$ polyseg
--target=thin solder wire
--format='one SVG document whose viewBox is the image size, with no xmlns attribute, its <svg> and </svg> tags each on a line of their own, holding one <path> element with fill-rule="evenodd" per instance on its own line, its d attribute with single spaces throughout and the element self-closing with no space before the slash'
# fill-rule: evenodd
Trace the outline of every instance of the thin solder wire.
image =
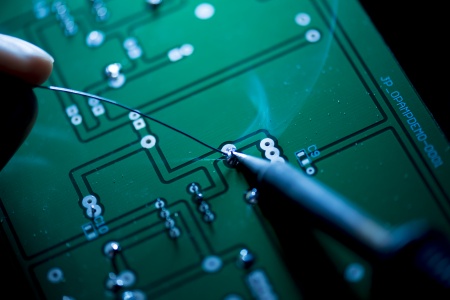
<svg viewBox="0 0 450 300">
<path fill-rule="evenodd" d="M 135 109 L 107 98 L 88 93 L 67 88 L 52 86 L 45 86 L 39 85 L 34 87 L 39 88 L 61 92 L 69 93 L 96 99 L 103 102 L 109 103 L 138 114 L 155 122 L 177 132 L 195 141 L 212 150 L 220 153 L 224 155 L 228 154 L 214 147 L 209 145 L 206 143 L 183 131 L 161 121 L 151 116 L 141 112 Z"/>
</svg>

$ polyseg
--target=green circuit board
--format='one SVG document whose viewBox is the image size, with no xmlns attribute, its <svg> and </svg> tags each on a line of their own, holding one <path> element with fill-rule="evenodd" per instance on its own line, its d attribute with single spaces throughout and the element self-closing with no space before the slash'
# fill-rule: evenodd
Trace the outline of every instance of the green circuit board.
<svg viewBox="0 0 450 300">
<path fill-rule="evenodd" d="M 0 32 L 22 38 L 41 47 L 55 58 L 54 70 L 46 85 L 70 88 L 112 99 L 179 129 L 216 148 L 236 147 L 239 151 L 274 161 L 289 163 L 335 189 L 391 227 L 416 219 L 426 219 L 450 235 L 450 154 L 448 142 L 358 1 L 318 0 L 164 0 L 160 1 L 90 0 L 3 0 L 0 13 Z M 35 88 L 39 108 L 37 120 L 29 136 L 0 174 L 0 210 L 4 243 L 12 248 L 13 258 L 3 255 L 0 259 L 13 259 L 25 277 L 18 286 L 29 287 L 37 299 L 224 299 L 303 299 L 303 290 L 292 277 L 280 252 L 277 237 L 255 203 L 244 194 L 252 188 L 240 173 L 226 164 L 221 154 L 169 128 L 131 111 L 88 97 Z M 370 298 L 371 265 L 332 239 L 322 236 L 320 240 L 347 285 L 362 299 Z M 294 225 L 292 232 L 293 242 L 303 243 Z M 319 283 L 317 287 L 325 290 L 328 285 Z"/>
</svg>

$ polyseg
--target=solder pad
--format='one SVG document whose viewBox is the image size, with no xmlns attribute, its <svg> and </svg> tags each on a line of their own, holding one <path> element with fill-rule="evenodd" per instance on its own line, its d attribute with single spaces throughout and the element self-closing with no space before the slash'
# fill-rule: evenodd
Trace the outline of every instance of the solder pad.
<svg viewBox="0 0 450 300">
<path fill-rule="evenodd" d="M 79 90 L 112 99 L 178 128 L 219 149 L 230 144 L 245 153 L 291 164 L 335 189 L 378 218 L 393 226 L 419 218 L 426 219 L 449 234 L 450 174 L 448 144 L 418 95 L 357 1 L 307 0 L 285 0 L 207 1 L 186 0 L 138 1 L 101 0 L 33 1 L 17 0 L 1 4 L 0 31 L 25 39 L 43 48 L 55 58 L 54 71 L 46 84 Z M 301 299 L 302 291 L 291 277 L 280 253 L 276 238 L 256 205 L 245 200 L 244 194 L 250 187 L 242 175 L 225 164 L 220 154 L 160 124 L 118 107 L 76 95 L 35 89 L 39 105 L 38 118 L 28 138 L 0 174 L 2 230 L 25 274 L 26 282 L 38 299 Z M 369 264 L 340 245 L 323 237 L 323 245 L 332 256 L 339 271 L 358 296 L 368 299 L 371 280 Z M 252 264 L 246 267 L 239 264 L 244 248 L 253 256 Z M 203 195 L 204 203 L 195 202 L 194 184 Z M 302 241 L 293 228 L 293 238 Z"/>
</svg>

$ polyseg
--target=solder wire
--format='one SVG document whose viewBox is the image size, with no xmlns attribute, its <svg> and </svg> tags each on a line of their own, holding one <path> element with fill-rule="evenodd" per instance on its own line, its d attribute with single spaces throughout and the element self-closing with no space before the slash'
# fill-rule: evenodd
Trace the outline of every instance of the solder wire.
<svg viewBox="0 0 450 300">
<path fill-rule="evenodd" d="M 216 148 L 183 131 L 174 127 L 155 118 L 151 116 L 141 112 L 135 109 L 110 99 L 96 95 L 88 93 L 67 88 L 52 86 L 44 86 L 40 85 L 34 87 L 38 88 L 60 92 L 69 93 L 96 99 L 100 101 L 108 103 L 136 113 L 146 118 L 166 127 L 183 135 L 195 141 L 212 150 L 220 153 L 227 156 L 227 153 Z"/>
</svg>

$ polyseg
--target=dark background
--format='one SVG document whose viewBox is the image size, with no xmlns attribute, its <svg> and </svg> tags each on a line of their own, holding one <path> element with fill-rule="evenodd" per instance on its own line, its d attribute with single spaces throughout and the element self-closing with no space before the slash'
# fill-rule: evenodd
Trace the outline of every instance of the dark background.
<svg viewBox="0 0 450 300">
<path fill-rule="evenodd" d="M 450 139 L 450 78 L 449 73 L 450 49 L 448 45 L 450 38 L 450 16 L 444 7 L 445 1 L 409 1 L 405 3 L 397 3 L 401 1 L 373 0 L 359 0 L 389 47 L 406 74 L 439 126 L 445 134 L 448 142 Z"/>
</svg>

